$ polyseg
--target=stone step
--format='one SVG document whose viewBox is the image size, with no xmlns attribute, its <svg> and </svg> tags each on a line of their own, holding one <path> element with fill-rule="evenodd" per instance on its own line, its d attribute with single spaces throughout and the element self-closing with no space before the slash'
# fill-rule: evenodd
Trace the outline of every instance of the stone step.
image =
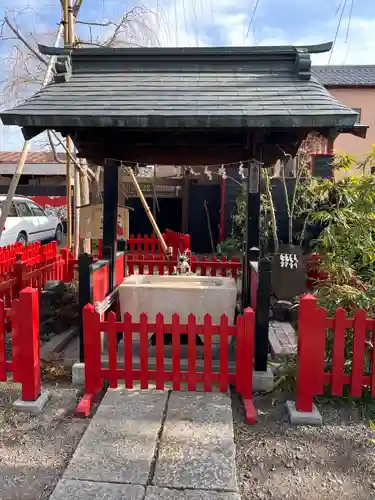
<svg viewBox="0 0 375 500">
<path fill-rule="evenodd" d="M 269 339 L 272 356 L 277 362 L 287 358 L 295 357 L 297 352 L 297 347 L 298 343 L 295 331 L 291 324 L 287 322 L 270 321 L 269 326 Z"/>
<path fill-rule="evenodd" d="M 108 390 L 74 454 L 68 467 L 49 500 L 100 500 L 105 498 L 117 500 L 240 500 L 237 488 L 231 400 L 226 394 L 130 390 L 120 389 Z"/>
</svg>

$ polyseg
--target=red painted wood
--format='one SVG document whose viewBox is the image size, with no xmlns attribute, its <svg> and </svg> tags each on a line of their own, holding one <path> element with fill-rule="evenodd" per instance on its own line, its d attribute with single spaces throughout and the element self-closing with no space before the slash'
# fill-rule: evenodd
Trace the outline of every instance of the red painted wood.
<svg viewBox="0 0 375 500">
<path fill-rule="evenodd" d="M 340 308 L 335 311 L 334 336 L 332 367 L 332 395 L 337 396 L 341 396 L 343 392 L 344 362 L 344 352 L 346 328 L 346 314 L 344 309 Z"/>
<path fill-rule="evenodd" d="M 244 316 L 242 315 L 237 316 L 236 325 L 237 332 L 236 339 L 236 393 L 242 394 L 243 389 L 242 384 L 244 377 L 244 362 L 243 358 L 244 346 Z"/>
<path fill-rule="evenodd" d="M 314 364 L 314 360 L 312 356 L 310 358 L 310 348 L 314 341 L 313 333 L 310 326 L 314 325 L 314 320 L 316 313 L 316 299 L 312 296 L 308 295 L 300 298 L 298 320 L 298 344 L 297 367 L 297 383 L 296 408 L 298 411 L 311 412 L 313 408 L 313 399 L 314 391 L 312 386 L 313 380 Z"/>
<path fill-rule="evenodd" d="M 133 379 L 132 352 L 132 317 L 131 313 L 125 313 L 124 318 L 123 324 L 124 340 L 124 352 L 125 382 L 125 388 L 133 388 Z"/>
<path fill-rule="evenodd" d="M 178 314 L 173 314 L 172 317 L 172 361 L 173 383 L 173 390 L 180 390 L 180 376 L 181 378 L 180 369 L 180 322 Z"/>
<path fill-rule="evenodd" d="M 226 392 L 228 388 L 228 345 L 229 341 L 228 330 L 228 318 L 226 315 L 222 315 L 220 319 L 220 392 Z"/>
<path fill-rule="evenodd" d="M 243 398 L 243 402 L 245 414 L 245 423 L 248 424 L 252 425 L 256 424 L 257 420 L 257 416 L 255 407 L 254 406 L 253 400 L 249 398 Z"/>
<path fill-rule="evenodd" d="M 85 394 L 78 404 L 75 411 L 75 415 L 78 417 L 87 417 L 90 415 L 94 397 L 92 394 Z"/>
<path fill-rule="evenodd" d="M 254 313 L 251 308 L 247 308 L 244 312 L 243 347 L 243 357 L 242 368 L 243 372 L 242 374 L 243 378 L 241 382 L 242 388 L 241 392 L 244 399 L 252 399 L 252 388 L 253 374 L 254 354 Z"/>
<path fill-rule="evenodd" d="M 6 371 L 6 356 L 5 333 L 5 319 L 4 302 L 2 299 L 0 302 L 0 381 L 6 381 L 7 377 Z"/>
<path fill-rule="evenodd" d="M 173 382 L 174 376 L 173 370 L 165 370 L 163 375 L 166 382 Z M 181 371 L 179 374 L 179 379 L 180 383 L 188 383 L 188 371 Z M 148 370 L 148 376 L 150 381 L 156 381 L 156 370 Z M 125 379 L 126 374 L 124 369 L 117 369 L 117 375 L 118 379 Z M 204 375 L 201 371 L 196 374 L 197 383 L 204 383 Z M 213 373 L 212 378 L 214 384 L 219 384 L 220 380 L 220 373 Z M 103 379 L 108 379 L 109 375 L 109 371 L 107 368 L 103 368 L 101 372 Z M 139 380 L 141 376 L 141 372 L 138 368 L 138 370 L 133 370 L 133 375 L 135 380 Z M 229 374 L 229 384 L 235 384 L 236 380 L 236 374 Z"/>
<path fill-rule="evenodd" d="M 314 377 L 315 383 L 313 384 L 314 390 L 316 395 L 323 394 L 324 388 L 325 347 L 326 345 L 326 328 L 327 313 L 325 309 L 319 306 L 317 309 L 314 326 L 314 331 L 318 332 L 315 336 L 315 340 L 313 346 L 313 355 L 315 360 L 314 367 L 315 372 Z"/>
<path fill-rule="evenodd" d="M 141 312 L 140 317 L 140 359 L 141 381 L 141 389 L 148 389 L 148 336 L 147 327 L 148 319 L 147 314 Z"/>
<path fill-rule="evenodd" d="M 108 295 L 109 289 L 109 265 L 108 263 L 95 270 L 92 274 L 92 284 L 93 302 L 99 302 L 103 300 Z"/>
<path fill-rule="evenodd" d="M 212 319 L 211 315 L 207 314 L 204 317 L 204 330 L 203 334 L 204 348 L 204 392 L 212 392 Z"/>
<path fill-rule="evenodd" d="M 372 346 L 373 344 L 372 351 L 372 361 L 371 365 L 372 369 L 371 378 L 371 396 L 374 397 L 375 397 L 375 327 L 373 327 L 371 328 L 372 332 Z"/>
<path fill-rule="evenodd" d="M 122 283 L 124 279 L 125 275 L 125 255 L 123 254 L 116 258 L 116 285 L 118 285 Z"/>
<path fill-rule="evenodd" d="M 22 400 L 27 401 L 35 401 L 40 395 L 41 390 L 40 379 L 40 347 L 38 290 L 27 288 L 20 292 L 18 308 L 19 313 L 17 319 L 18 335 L 18 339 L 20 343 L 18 359 L 19 365 L 18 369 L 22 386 Z"/>
<path fill-rule="evenodd" d="M 363 388 L 364 355 L 365 351 L 366 329 L 366 312 L 362 310 L 358 310 L 355 315 L 354 332 L 353 353 L 351 387 L 351 397 L 361 397 Z"/>
<path fill-rule="evenodd" d="M 19 316 L 19 299 L 12 300 L 11 306 L 10 319 L 11 317 L 12 340 L 12 363 L 13 381 L 17 383 L 22 383 L 22 375 L 20 367 L 21 366 L 20 355 L 22 344 L 19 332 L 18 320 Z"/>
<path fill-rule="evenodd" d="M 100 317 L 99 313 L 95 312 L 93 305 L 89 304 L 84 307 L 83 312 L 84 345 L 85 361 L 85 394 L 95 394 L 102 389 L 101 364 L 101 340 Z"/>
<path fill-rule="evenodd" d="M 156 390 L 164 390 L 164 376 L 163 378 L 164 370 L 164 330 L 163 328 L 164 318 L 163 314 L 159 313 L 156 316 Z"/>
<path fill-rule="evenodd" d="M 132 332 L 139 332 L 140 324 L 139 322 L 133 322 L 133 320 L 129 326 Z M 147 322 L 147 331 L 150 333 L 154 333 L 156 328 L 156 322 Z M 233 336 L 237 335 L 237 329 L 235 325 L 228 325 L 228 335 Z M 164 323 L 164 333 L 172 334 L 172 323 Z M 179 324 L 180 334 L 188 334 L 188 328 L 187 324 Z M 196 324 L 196 333 L 202 335 L 204 334 L 204 324 Z M 216 324 L 212 326 L 212 333 L 216 335 L 220 335 L 220 325 Z M 122 328 L 122 323 L 117 321 L 116 326 L 119 330 L 119 332 Z M 101 328 L 106 330 L 106 322 L 101 322 Z"/>
<path fill-rule="evenodd" d="M 196 391 L 196 319 L 193 314 L 189 314 L 188 319 L 188 391 Z"/>
<path fill-rule="evenodd" d="M 108 314 L 107 325 L 108 353 L 109 369 L 110 373 L 109 380 L 109 388 L 117 388 L 118 383 L 117 378 L 117 350 L 116 327 L 116 314 L 111 310 Z"/>
</svg>

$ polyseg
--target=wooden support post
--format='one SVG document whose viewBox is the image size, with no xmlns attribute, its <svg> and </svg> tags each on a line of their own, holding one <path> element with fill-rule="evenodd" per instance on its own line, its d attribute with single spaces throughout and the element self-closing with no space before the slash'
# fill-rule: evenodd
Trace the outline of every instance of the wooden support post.
<svg viewBox="0 0 375 500">
<path fill-rule="evenodd" d="M 84 308 L 87 304 L 91 303 L 92 297 L 92 287 L 91 266 L 93 263 L 93 256 L 89 254 L 81 254 L 78 259 L 79 291 L 78 289 L 79 307 L 79 323 L 80 327 L 79 340 L 79 356 L 80 362 L 84 362 L 84 338 L 83 313 Z"/>
<path fill-rule="evenodd" d="M 115 160 L 106 160 L 104 168 L 103 205 L 103 258 L 108 259 L 110 268 L 109 277 L 109 292 L 113 291 L 116 281 L 116 263 L 117 241 L 117 220 L 118 198 L 118 190 L 119 168 L 118 162 Z"/>
<path fill-rule="evenodd" d="M 246 236 L 244 254 L 242 290 L 242 300 L 241 307 L 243 311 L 250 303 L 250 290 L 251 286 L 250 279 L 250 261 L 257 261 L 259 257 L 259 249 L 260 213 L 260 164 L 256 161 L 250 161 L 249 163 L 247 183 L 247 206 L 246 229 Z"/>
<path fill-rule="evenodd" d="M 255 371 L 267 371 L 268 352 L 269 340 L 269 317 L 271 288 L 271 264 L 268 258 L 261 258 L 259 261 L 258 277 L 259 281 L 256 301 L 255 324 Z"/>
</svg>

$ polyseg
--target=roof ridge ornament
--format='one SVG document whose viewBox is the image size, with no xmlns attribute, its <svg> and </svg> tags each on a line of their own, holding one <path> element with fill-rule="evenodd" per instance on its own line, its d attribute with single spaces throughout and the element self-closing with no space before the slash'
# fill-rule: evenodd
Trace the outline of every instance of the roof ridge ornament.
<svg viewBox="0 0 375 500">
<path fill-rule="evenodd" d="M 55 71 L 54 78 L 55 83 L 66 83 L 70 78 L 72 74 L 72 70 L 71 59 L 69 55 L 63 55 L 56 58 L 55 66 L 54 67 Z"/>
<path fill-rule="evenodd" d="M 301 81 L 302 80 L 307 81 L 311 79 L 311 58 L 310 53 L 307 47 L 296 47 L 296 56 L 295 65 L 296 71 Z"/>
</svg>

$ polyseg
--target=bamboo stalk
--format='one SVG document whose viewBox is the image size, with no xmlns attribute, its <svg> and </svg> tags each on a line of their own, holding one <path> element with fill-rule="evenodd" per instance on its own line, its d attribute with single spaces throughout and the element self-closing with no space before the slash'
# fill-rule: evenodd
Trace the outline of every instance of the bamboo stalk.
<svg viewBox="0 0 375 500">
<path fill-rule="evenodd" d="M 72 247 L 72 217 L 71 194 L 71 158 L 69 153 L 66 158 L 66 186 L 67 208 L 67 247 L 71 249 Z M 70 45 L 71 33 L 71 17 L 69 13 L 69 0 L 63 0 L 63 9 L 64 31 L 64 46 L 67 47 Z M 71 150 L 71 141 L 70 136 L 66 136 L 66 149 L 70 154 Z"/>
<path fill-rule="evenodd" d="M 126 170 L 131 178 L 136 191 L 139 197 L 149 220 L 160 243 L 163 252 L 167 255 L 170 253 L 157 224 L 153 216 L 145 198 L 139 185 L 137 180 L 131 167 L 127 167 Z"/>
</svg>

